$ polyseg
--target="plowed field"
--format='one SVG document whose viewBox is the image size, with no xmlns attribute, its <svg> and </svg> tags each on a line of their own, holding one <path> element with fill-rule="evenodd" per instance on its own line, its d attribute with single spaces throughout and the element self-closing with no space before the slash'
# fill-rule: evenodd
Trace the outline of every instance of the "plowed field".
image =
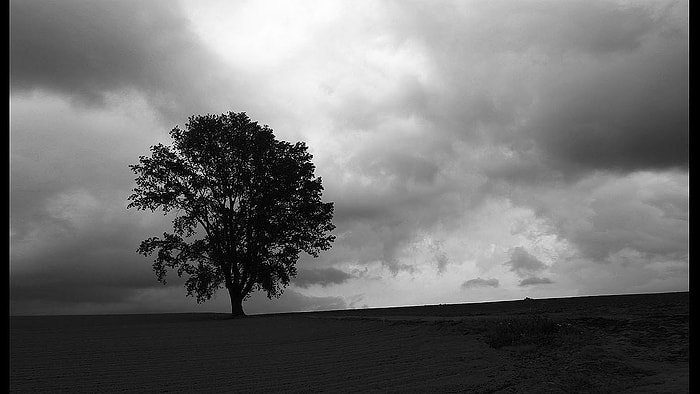
<svg viewBox="0 0 700 394">
<path fill-rule="evenodd" d="M 689 393 L 689 293 L 678 293 L 513 301 L 507 302 L 249 316 L 244 319 L 229 319 L 223 314 L 192 314 L 10 317 L 10 392 L 148 392 L 218 393 L 227 392 L 377 392 L 570 393 L 574 392 L 623 393 Z M 530 326 L 526 335 L 520 335 L 521 326 L 534 321 L 541 325 Z"/>
</svg>

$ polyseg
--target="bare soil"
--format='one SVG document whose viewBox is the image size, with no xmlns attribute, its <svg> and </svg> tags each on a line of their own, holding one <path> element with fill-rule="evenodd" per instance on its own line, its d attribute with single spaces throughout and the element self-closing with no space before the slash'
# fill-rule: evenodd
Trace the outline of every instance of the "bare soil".
<svg viewBox="0 0 700 394">
<path fill-rule="evenodd" d="M 349 392 L 587 393 L 689 393 L 689 292 L 677 293 L 567 298 L 434 306 L 261 315 L 229 320 L 225 314 L 186 314 L 10 317 L 10 392 L 184 392 L 188 393 L 225 392 Z M 499 336 L 513 333 L 510 323 L 547 321 L 543 335 L 498 342 Z"/>
</svg>

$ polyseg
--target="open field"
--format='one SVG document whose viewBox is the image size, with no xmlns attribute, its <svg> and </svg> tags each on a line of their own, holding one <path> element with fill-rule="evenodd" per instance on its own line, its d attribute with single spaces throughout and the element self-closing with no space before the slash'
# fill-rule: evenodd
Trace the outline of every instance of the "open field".
<svg viewBox="0 0 700 394">
<path fill-rule="evenodd" d="M 10 392 L 321 392 L 386 392 L 565 393 L 583 392 L 606 393 L 689 393 L 689 292 L 677 293 L 512 301 L 506 302 L 265 315 L 233 320 L 222 314 L 192 314 L 10 317 Z"/>
</svg>

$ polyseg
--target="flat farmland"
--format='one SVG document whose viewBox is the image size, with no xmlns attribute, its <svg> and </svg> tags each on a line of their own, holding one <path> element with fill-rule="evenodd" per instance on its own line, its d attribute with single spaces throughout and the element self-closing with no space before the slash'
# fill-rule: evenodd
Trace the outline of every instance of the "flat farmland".
<svg viewBox="0 0 700 394">
<path fill-rule="evenodd" d="M 170 314 L 10 317 L 10 392 L 149 392 L 217 393 L 226 392 L 375 392 L 570 393 L 574 392 L 621 393 L 689 393 L 689 292 L 677 293 L 584 297 L 431 306 L 259 315 L 229 320 L 225 314 Z"/>
</svg>

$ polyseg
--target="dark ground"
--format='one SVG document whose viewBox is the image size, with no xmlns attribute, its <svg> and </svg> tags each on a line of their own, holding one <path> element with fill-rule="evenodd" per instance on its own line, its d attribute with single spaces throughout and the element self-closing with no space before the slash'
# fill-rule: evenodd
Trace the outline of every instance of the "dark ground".
<svg viewBox="0 0 700 394">
<path fill-rule="evenodd" d="M 222 314 L 188 314 L 10 317 L 10 392 L 313 392 L 398 392 L 549 393 L 689 393 L 689 292 L 678 293 L 585 297 L 417 307 L 261 315 L 233 320 Z"/>
</svg>

